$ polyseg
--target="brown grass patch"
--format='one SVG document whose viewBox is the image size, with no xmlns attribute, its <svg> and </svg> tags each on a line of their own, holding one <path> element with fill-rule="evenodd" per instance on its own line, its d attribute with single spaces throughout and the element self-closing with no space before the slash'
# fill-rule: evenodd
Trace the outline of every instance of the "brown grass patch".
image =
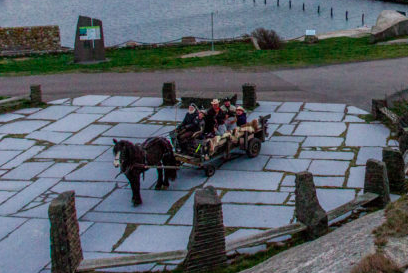
<svg viewBox="0 0 408 273">
<path fill-rule="evenodd" d="M 376 237 L 376 242 L 377 246 L 381 246 L 385 245 L 388 237 L 402 237 L 408 235 L 408 196 L 404 194 L 400 199 L 393 203 L 390 203 L 385 210 L 386 221 L 380 226 L 373 230 Z"/>
<path fill-rule="evenodd" d="M 362 259 L 351 271 L 351 273 L 399 273 L 404 272 L 400 269 L 390 260 L 384 256 L 385 255 L 379 253 L 375 253 L 367 256 Z"/>
</svg>

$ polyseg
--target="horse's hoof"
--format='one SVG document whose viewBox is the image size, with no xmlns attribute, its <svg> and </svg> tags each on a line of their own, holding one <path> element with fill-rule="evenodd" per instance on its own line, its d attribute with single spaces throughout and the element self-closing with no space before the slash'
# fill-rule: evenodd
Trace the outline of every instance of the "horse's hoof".
<svg viewBox="0 0 408 273">
<path fill-rule="evenodd" d="M 133 206 L 136 207 L 142 204 L 142 203 L 141 199 L 140 201 L 133 201 Z"/>
<path fill-rule="evenodd" d="M 163 186 L 163 190 L 167 190 L 169 186 Z"/>
<path fill-rule="evenodd" d="M 155 190 L 161 190 L 162 187 L 157 185 L 155 186 Z"/>
</svg>

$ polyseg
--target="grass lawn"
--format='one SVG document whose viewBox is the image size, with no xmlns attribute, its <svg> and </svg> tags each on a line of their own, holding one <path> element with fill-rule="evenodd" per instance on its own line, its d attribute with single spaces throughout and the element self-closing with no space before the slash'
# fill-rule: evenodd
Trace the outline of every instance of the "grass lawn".
<svg viewBox="0 0 408 273">
<path fill-rule="evenodd" d="M 321 65 L 357 61 L 381 59 L 408 56 L 408 44 L 379 46 L 370 44 L 368 37 L 358 38 L 351 38 L 341 37 L 322 40 L 317 44 L 307 45 L 297 41 L 288 42 L 283 49 L 270 51 L 264 50 L 255 50 L 251 43 L 217 44 L 214 49 L 225 52 L 219 55 L 201 58 L 194 58 L 180 59 L 180 55 L 209 50 L 211 45 L 182 46 L 163 48 L 141 49 L 122 49 L 108 50 L 106 55 L 111 61 L 103 63 L 88 65 L 73 64 L 73 54 L 63 54 L 36 56 L 28 58 L 0 58 L 0 75 L 27 75 L 68 72 L 99 72 L 110 71 L 121 72 L 185 68 L 209 66 L 223 66 L 237 68 L 255 66 L 262 66 L 273 69 L 284 67 L 301 67 L 311 65 Z"/>
</svg>

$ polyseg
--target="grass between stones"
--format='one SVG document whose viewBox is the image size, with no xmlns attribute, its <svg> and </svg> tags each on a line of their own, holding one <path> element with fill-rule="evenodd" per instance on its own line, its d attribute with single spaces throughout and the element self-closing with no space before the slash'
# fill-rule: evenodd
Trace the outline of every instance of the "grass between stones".
<svg viewBox="0 0 408 273">
<path fill-rule="evenodd" d="M 224 66 L 236 68 L 251 66 L 265 66 L 269 68 L 296 67 L 341 63 L 355 61 L 363 61 L 408 56 L 408 44 L 378 46 L 369 43 L 369 37 L 357 38 L 340 37 L 322 40 L 318 44 L 308 45 L 298 41 L 291 41 L 285 44 L 284 48 L 280 50 L 255 50 L 251 44 L 242 42 L 229 44 L 216 44 L 215 50 L 223 51 L 223 54 L 202 58 L 190 58 L 180 59 L 181 55 L 208 50 L 209 45 L 179 46 L 164 48 L 138 49 L 115 49 L 107 50 L 106 57 L 111 61 L 102 63 L 89 65 L 81 65 L 73 63 L 73 53 L 69 53 L 50 55 L 39 55 L 23 60 L 15 58 L 0 58 L 0 67 L 1 75 L 26 75 L 68 72 L 103 72 L 110 71 L 123 72 L 149 70 L 184 68 L 210 66 Z"/>
<path fill-rule="evenodd" d="M 48 106 L 46 103 L 41 103 L 40 105 L 36 104 L 33 104 L 30 100 L 26 99 L 21 99 L 23 100 L 13 101 L 15 102 L 6 103 L 0 106 L 0 114 L 2 114 L 11 112 L 26 108 L 36 107 L 45 108 Z M 5 99 L 4 98 L 6 97 L 1 97 L 0 98 L 1 101 L 1 98 Z M 1 64 L 0 67 L 1 69 Z"/>
<path fill-rule="evenodd" d="M 389 203 L 385 210 L 386 221 L 380 226 L 373 230 L 373 232 L 376 238 L 374 243 L 380 248 L 386 244 L 389 237 L 402 237 L 408 235 L 408 195 L 404 195 L 399 199 L 395 202 Z"/>
<path fill-rule="evenodd" d="M 382 254 L 380 253 L 374 253 L 376 254 L 372 254 L 365 257 L 352 269 L 351 273 L 372 273 L 376 272 L 389 273 L 395 273 L 404 272 L 404 271 L 398 268 L 398 266 Z"/>
</svg>

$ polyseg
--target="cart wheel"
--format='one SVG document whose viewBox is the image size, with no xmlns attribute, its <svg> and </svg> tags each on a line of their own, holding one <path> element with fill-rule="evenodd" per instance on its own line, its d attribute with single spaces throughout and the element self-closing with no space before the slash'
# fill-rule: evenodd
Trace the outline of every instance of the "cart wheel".
<svg viewBox="0 0 408 273">
<path fill-rule="evenodd" d="M 259 155 L 261 148 L 261 140 L 260 140 L 257 138 L 253 138 L 249 141 L 248 146 L 248 147 L 246 151 L 248 157 L 251 158 L 257 157 Z"/>
<path fill-rule="evenodd" d="M 211 177 L 215 174 L 216 168 L 215 170 L 215 166 L 211 165 L 208 165 L 204 167 L 206 177 L 207 175 L 207 177 Z"/>
</svg>

